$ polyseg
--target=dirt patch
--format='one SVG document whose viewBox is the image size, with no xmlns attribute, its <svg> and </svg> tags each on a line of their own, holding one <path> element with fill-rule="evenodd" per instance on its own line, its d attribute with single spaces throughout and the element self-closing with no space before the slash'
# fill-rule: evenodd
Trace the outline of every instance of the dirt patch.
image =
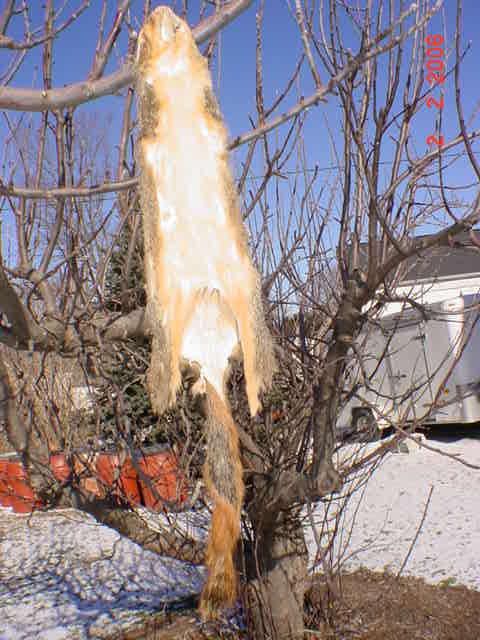
<svg viewBox="0 0 480 640">
<path fill-rule="evenodd" d="M 324 632 L 319 637 L 330 640 L 414 640 L 478 640 L 480 636 L 480 592 L 461 586 L 449 586 L 448 582 L 433 586 L 417 578 L 399 578 L 387 573 L 377 573 L 362 569 L 352 573 L 343 575 L 333 589 L 337 591 L 337 599 L 324 582 L 318 580 L 307 596 L 306 609 L 306 623 L 308 629 Z M 314 635 L 307 634 L 307 638 Z"/>
<path fill-rule="evenodd" d="M 314 584 L 307 595 L 305 609 L 306 618 L 304 639 L 339 640 L 478 640 L 480 636 L 480 592 L 461 586 L 451 586 L 448 580 L 437 586 L 430 585 L 417 578 L 398 578 L 387 573 L 378 573 L 361 569 L 353 573 L 343 575 L 329 587 L 321 577 L 315 579 Z M 196 615 L 191 611 L 185 614 L 173 614 L 151 617 L 142 624 L 127 632 L 110 637 L 109 640 L 211 640 L 215 639 L 248 640 L 248 635 L 217 625 L 202 625 Z"/>
<path fill-rule="evenodd" d="M 229 629 L 227 625 L 220 622 L 204 624 L 194 611 L 189 611 L 188 613 L 160 614 L 148 617 L 144 624 L 137 625 L 129 630 L 109 637 L 107 640 L 248 640 L 248 636 L 236 630 Z"/>
</svg>

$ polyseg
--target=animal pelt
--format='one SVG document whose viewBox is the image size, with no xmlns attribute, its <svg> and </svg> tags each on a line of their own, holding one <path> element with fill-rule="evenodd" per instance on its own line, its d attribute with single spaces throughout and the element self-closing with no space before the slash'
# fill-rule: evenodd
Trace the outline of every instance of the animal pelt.
<svg viewBox="0 0 480 640">
<path fill-rule="evenodd" d="M 229 358 L 242 355 L 250 413 L 254 416 L 260 408 L 260 393 L 270 386 L 275 365 L 272 341 L 264 319 L 259 276 L 252 263 L 235 185 L 228 161 L 227 134 L 213 91 L 207 61 L 200 55 L 189 26 L 167 7 L 159 7 L 149 15 L 139 35 L 137 61 L 137 84 L 140 133 L 137 145 L 137 157 L 141 170 L 140 187 L 145 249 L 145 267 L 148 309 L 154 329 L 151 361 L 147 382 L 154 409 L 160 413 L 175 402 L 184 363 L 194 363 L 200 370 L 200 377 L 193 387 L 193 393 L 206 394 L 207 462 L 204 476 L 215 506 L 207 558 L 210 574 L 202 601 L 202 612 L 210 617 L 222 602 L 231 602 L 235 593 L 232 555 L 240 533 L 239 525 L 243 488 L 237 433 L 229 410 L 226 392 Z"/>
</svg>

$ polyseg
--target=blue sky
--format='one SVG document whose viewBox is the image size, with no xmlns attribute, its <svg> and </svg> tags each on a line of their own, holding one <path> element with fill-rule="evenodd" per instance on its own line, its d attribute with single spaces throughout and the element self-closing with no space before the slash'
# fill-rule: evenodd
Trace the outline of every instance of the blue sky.
<svg viewBox="0 0 480 640">
<path fill-rule="evenodd" d="M 259 2 L 254 2 L 251 8 L 222 32 L 220 49 L 221 79 L 217 90 L 222 109 L 231 133 L 236 135 L 249 128 L 249 115 L 254 115 L 255 59 L 255 13 Z M 281 90 L 301 51 L 301 44 L 297 34 L 297 29 L 287 4 L 287 0 L 267 0 L 265 9 L 264 50 L 265 90 L 267 100 Z M 54 86 L 60 86 L 86 78 L 91 63 L 95 44 L 101 4 L 100 0 L 93 0 L 90 6 L 75 25 L 57 39 L 54 67 Z M 477 88 L 478 77 L 480 5 L 476 0 L 464 0 L 463 43 L 471 40 L 472 46 L 463 68 L 463 96 L 469 108 L 479 99 Z M 455 115 L 451 105 L 454 96 L 453 79 L 448 79 L 445 88 L 444 126 L 456 128 Z M 104 113 L 110 111 L 115 118 L 121 108 L 120 99 L 111 98 L 95 101 L 81 108 Z M 38 61 L 31 56 L 30 64 L 26 64 L 13 83 L 18 86 L 31 86 L 38 72 Z M 447 34 L 446 46 L 453 46 L 454 19 L 456 1 L 446 0 L 445 11 Z M 335 100 L 329 99 L 330 104 L 317 106 L 316 118 L 320 132 L 323 127 L 321 116 L 323 112 L 334 115 Z M 42 1 L 30 2 L 32 24 L 40 25 L 43 15 Z M 116 68 L 124 52 L 125 34 L 121 34 L 118 50 L 109 63 L 109 71 Z M 141 0 L 133 0 L 131 5 L 134 23 L 141 19 Z M 192 23 L 197 21 L 199 1 L 193 0 L 189 16 Z M 307 96 L 314 87 L 306 73 L 301 91 Z M 431 32 L 441 27 L 441 17 L 439 13 L 432 23 Z M 116 3 L 111 1 L 109 5 L 111 12 L 106 24 L 111 24 Z M 347 39 L 347 45 L 351 44 L 354 52 L 356 44 Z M 431 116 L 426 110 L 426 126 Z M 80 0 L 75 1 L 66 6 L 75 6 Z M 12 23 L 11 33 L 18 31 Z M 163 3 L 152 1 L 153 7 Z"/>
<path fill-rule="evenodd" d="M 249 117 L 255 117 L 255 13 L 260 3 L 254 1 L 253 6 L 222 32 L 214 78 L 221 107 L 231 134 L 238 135 L 250 128 Z M 264 27 L 264 85 L 267 106 L 274 95 L 283 88 L 299 56 L 301 45 L 294 20 L 289 10 L 287 0 L 266 0 Z M 92 0 L 91 5 L 74 26 L 60 36 L 55 44 L 53 79 L 54 87 L 82 80 L 87 76 L 95 47 L 101 4 L 100 0 Z M 305 130 L 307 142 L 306 152 L 308 165 L 326 168 L 336 164 L 330 148 L 332 141 L 341 143 L 341 124 L 336 97 L 329 97 L 327 104 L 322 104 L 310 112 Z M 480 5 L 476 0 L 464 0 L 463 45 L 471 40 L 471 48 L 462 68 L 462 93 L 467 119 L 479 101 L 478 80 Z M 112 141 L 116 141 L 122 113 L 122 100 L 118 97 L 109 97 L 82 106 L 77 110 L 96 115 L 98 121 L 111 117 L 110 129 Z M 454 103 L 455 95 L 453 78 L 449 77 L 444 85 L 445 105 L 443 112 L 443 131 L 447 141 L 458 133 L 458 125 Z M 446 49 L 454 46 L 455 15 L 456 1 L 446 0 L 444 11 L 436 16 L 428 29 L 429 34 L 443 32 L 443 20 L 446 30 Z M 428 150 L 424 139 L 434 132 L 434 114 L 425 106 L 416 118 L 412 132 L 417 152 L 421 154 Z M 14 86 L 39 86 L 39 58 L 33 55 L 13 82 Z M 117 68 L 125 51 L 126 35 L 124 31 L 118 42 L 118 48 L 110 60 L 107 72 Z M 450 171 L 450 178 L 456 184 L 471 180 L 472 174 L 459 164 Z M 43 17 L 42 2 L 30 1 L 32 25 L 40 25 Z M 298 91 L 308 96 L 314 89 L 308 71 L 304 71 Z M 140 26 L 142 4 L 141 0 L 132 0 L 133 23 Z M 190 5 L 189 19 L 192 25 L 198 21 L 199 1 L 194 0 Z M 346 31 L 344 35 L 346 43 L 355 54 L 359 43 Z M 112 23 L 116 2 L 110 1 L 107 25 Z M 292 105 L 297 97 L 294 91 L 286 102 L 286 106 Z M 244 151 L 240 149 L 235 158 L 237 167 Z M 80 4 L 80 0 L 73 0 L 66 6 L 74 7 Z M 18 25 L 12 24 L 11 35 L 16 35 Z M 152 8 L 162 3 L 153 1 Z M 1 123 L 0 135 L 5 132 Z M 477 117 L 473 126 L 479 126 Z M 326 134 L 330 129 L 332 140 Z M 175 9 L 175 2 L 170 3 Z M 439 92 L 433 94 L 438 98 Z"/>
</svg>

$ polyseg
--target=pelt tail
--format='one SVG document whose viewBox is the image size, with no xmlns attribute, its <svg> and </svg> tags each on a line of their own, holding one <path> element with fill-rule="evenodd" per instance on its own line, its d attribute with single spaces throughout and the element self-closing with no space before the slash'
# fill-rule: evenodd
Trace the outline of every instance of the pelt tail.
<svg viewBox="0 0 480 640">
<path fill-rule="evenodd" d="M 240 536 L 240 516 L 244 490 L 240 457 L 238 433 L 229 409 L 212 385 L 206 380 L 206 447 L 207 455 L 204 470 L 204 477 L 206 485 L 214 504 L 214 508 L 206 555 L 206 562 L 208 570 L 208 577 L 200 601 L 200 613 L 205 619 L 214 618 L 222 607 L 234 604 L 237 592 L 237 577 L 234 565 L 234 555 Z"/>
</svg>

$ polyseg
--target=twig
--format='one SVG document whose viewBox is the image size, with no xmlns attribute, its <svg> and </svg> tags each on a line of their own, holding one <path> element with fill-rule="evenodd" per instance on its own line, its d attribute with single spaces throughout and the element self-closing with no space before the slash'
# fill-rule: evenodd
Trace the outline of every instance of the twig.
<svg viewBox="0 0 480 640">
<path fill-rule="evenodd" d="M 421 520 L 418 527 L 415 535 L 410 545 L 409 549 L 401 566 L 396 576 L 398 579 L 401 575 L 407 563 L 415 545 L 421 532 L 427 513 L 433 492 L 434 486 L 432 485 L 430 489 L 429 493 L 424 509 Z"/>
<path fill-rule="evenodd" d="M 73 107 L 103 96 L 115 94 L 120 90 L 134 82 L 134 69 L 128 61 L 121 69 L 92 81 L 82 81 L 49 91 L 0 86 L 0 108 L 21 111 L 34 111 L 57 110 L 66 107 Z M 232 0 L 218 11 L 204 20 L 192 30 L 198 44 L 207 40 L 217 32 L 222 29 L 250 6 L 253 0 Z"/>
</svg>

